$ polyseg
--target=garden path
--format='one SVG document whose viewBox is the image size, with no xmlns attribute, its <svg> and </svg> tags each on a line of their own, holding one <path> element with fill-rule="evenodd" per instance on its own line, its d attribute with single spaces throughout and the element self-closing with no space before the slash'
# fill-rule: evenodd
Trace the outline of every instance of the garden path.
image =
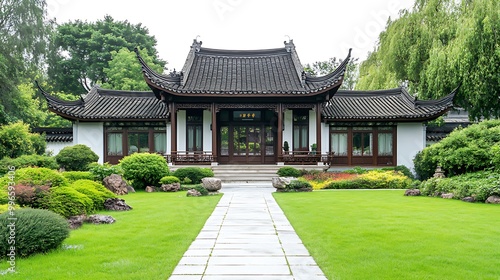
<svg viewBox="0 0 500 280">
<path fill-rule="evenodd" d="M 237 280 L 241 279 L 306 280 L 326 279 L 323 273 L 309 253 L 272 196 L 274 189 L 270 183 L 223 183 L 222 190 L 223 196 L 196 239 L 185 253 L 169 280 L 222 280 L 226 279 Z"/>
</svg>

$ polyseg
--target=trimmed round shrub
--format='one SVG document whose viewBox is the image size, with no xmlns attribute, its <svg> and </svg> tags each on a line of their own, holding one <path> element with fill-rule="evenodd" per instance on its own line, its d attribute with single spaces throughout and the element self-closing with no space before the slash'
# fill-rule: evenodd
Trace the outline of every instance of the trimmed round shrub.
<svg viewBox="0 0 500 280">
<path fill-rule="evenodd" d="M 178 178 L 174 176 L 165 176 L 160 179 L 160 184 L 165 184 L 180 183 L 180 182 L 179 178 Z"/>
<path fill-rule="evenodd" d="M 92 163 L 90 164 L 89 165 L 89 172 L 93 175 L 93 179 L 99 182 L 101 182 L 107 177 L 113 174 L 122 175 L 123 175 L 124 171 L 120 165 L 112 165 L 108 163 L 101 164 L 97 163 Z"/>
<path fill-rule="evenodd" d="M 107 189 L 101 184 L 91 180 L 86 179 L 82 179 L 74 182 L 70 185 L 70 187 L 83 194 L 89 197 L 93 201 L 94 210 L 100 210 L 104 209 L 104 202 L 109 198 L 116 198 L 117 196 Z"/>
<path fill-rule="evenodd" d="M 66 172 L 62 172 L 63 177 L 65 177 L 68 181 L 70 183 L 74 182 L 78 180 L 84 180 L 82 179 L 89 180 L 94 180 L 94 175 L 91 173 L 87 171 L 64 171 Z"/>
<path fill-rule="evenodd" d="M 62 243 L 69 235 L 69 226 L 67 222 L 64 218 L 57 214 L 47 210 L 37 209 L 27 209 L 13 210 L 14 216 L 17 220 L 15 222 L 15 256 L 26 257 L 38 253 L 43 253 L 59 247 Z M 12 221 L 7 218 L 13 217 L 8 211 L 0 215 L 0 256 L 9 258 L 12 254 L 9 241 L 13 228 L 9 226 Z"/>
<path fill-rule="evenodd" d="M 181 181 L 185 182 L 185 178 L 189 178 L 190 179 L 192 184 L 197 184 L 201 183 L 201 179 L 205 178 L 206 177 L 213 177 L 214 175 L 213 171 L 209 168 L 191 167 L 187 167 L 183 168 L 179 168 L 173 172 L 173 176 L 174 176 L 180 179 Z"/>
<path fill-rule="evenodd" d="M 88 214 L 93 212 L 94 206 L 93 201 L 86 195 L 79 192 L 73 188 L 69 187 L 58 187 L 56 188 L 52 188 L 50 194 L 50 198 L 48 206 L 50 210 L 65 217 L 69 217 L 77 215 Z"/>
<path fill-rule="evenodd" d="M 277 172 L 277 174 L 281 177 L 300 177 L 301 175 L 301 171 L 295 168 L 288 166 L 287 166 L 280 168 Z"/>
<path fill-rule="evenodd" d="M 123 176 L 126 180 L 130 180 L 131 184 L 134 188 L 145 189 L 146 186 L 152 186 L 159 187 L 159 182 L 161 178 L 169 174 L 169 169 L 166 161 L 161 155 L 146 153 L 135 153 L 120 160 L 120 165 L 124 172 Z"/>
<path fill-rule="evenodd" d="M 51 157 L 43 155 L 24 155 L 17 158 L 12 159 L 7 157 L 0 160 L 0 175 L 6 174 L 9 170 L 8 169 L 9 166 L 13 166 L 17 169 L 28 167 L 42 167 L 56 170 L 58 169 L 58 165 L 54 157 Z"/>
<path fill-rule="evenodd" d="M 15 184 L 38 186 L 46 186 L 53 187 L 66 186 L 68 183 L 66 179 L 58 171 L 45 168 L 28 167 L 15 170 L 14 177 Z M 9 181 L 7 173 L 0 181 L 0 187 L 6 187 Z"/>
<path fill-rule="evenodd" d="M 88 165 L 93 162 L 98 162 L 99 156 L 91 150 L 88 146 L 81 144 L 77 144 L 77 145 L 65 147 L 55 156 L 55 158 L 58 164 L 67 171 L 88 171 Z"/>
<path fill-rule="evenodd" d="M 48 208 L 48 203 L 50 195 L 50 188 L 47 186 L 36 186 L 16 185 L 14 190 L 16 202 L 22 207 L 39 208 L 44 209 Z"/>
</svg>

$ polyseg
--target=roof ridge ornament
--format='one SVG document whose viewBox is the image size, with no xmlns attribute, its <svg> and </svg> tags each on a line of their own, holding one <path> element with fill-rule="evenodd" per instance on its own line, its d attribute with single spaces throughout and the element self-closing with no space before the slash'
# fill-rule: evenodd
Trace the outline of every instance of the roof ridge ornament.
<svg viewBox="0 0 500 280">
<path fill-rule="evenodd" d="M 291 39 L 287 36 L 289 39 L 289 41 L 284 41 L 286 51 L 289 52 L 293 51 L 294 49 L 295 51 L 295 46 L 293 42 L 293 39 Z"/>
<path fill-rule="evenodd" d="M 193 43 L 191 47 L 193 49 L 197 52 L 199 52 L 201 49 L 202 41 L 198 41 L 197 39 L 201 36 L 198 35 L 194 40 L 193 38 Z"/>
</svg>

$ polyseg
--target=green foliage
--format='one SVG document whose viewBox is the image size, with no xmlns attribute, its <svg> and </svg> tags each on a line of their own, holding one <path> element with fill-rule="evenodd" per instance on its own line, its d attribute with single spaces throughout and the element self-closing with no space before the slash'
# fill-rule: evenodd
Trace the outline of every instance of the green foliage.
<svg viewBox="0 0 500 280">
<path fill-rule="evenodd" d="M 94 180 L 94 178 L 93 174 L 87 171 L 64 171 L 66 172 L 62 172 L 63 177 L 65 177 L 69 183 L 72 183 L 78 180 L 84 179 L 89 180 Z"/>
<path fill-rule="evenodd" d="M 87 196 L 92 200 L 93 204 L 93 210 L 100 210 L 104 209 L 104 202 L 109 198 L 116 198 L 116 195 L 107 189 L 101 184 L 91 180 L 86 179 L 82 179 L 74 182 L 70 185 L 70 187 L 83 194 Z"/>
<path fill-rule="evenodd" d="M 141 66 L 134 52 L 127 49 L 128 48 L 123 48 L 118 51 L 111 51 L 112 59 L 109 63 L 109 68 L 104 68 L 104 72 L 107 77 L 107 82 L 102 85 L 102 87 L 111 89 L 120 90 L 149 91 L 151 90 L 145 81 L 142 75 L 137 74 L 142 72 Z M 164 64 L 155 64 L 154 58 L 147 53 L 146 50 L 139 50 L 141 56 L 148 65 L 150 67 L 155 71 L 159 73 L 162 73 L 164 69 Z"/>
<path fill-rule="evenodd" d="M 124 178 L 131 181 L 132 186 L 135 188 L 143 189 L 147 186 L 153 186 L 158 187 L 161 178 L 169 174 L 168 166 L 165 160 L 161 155 L 145 153 L 135 153 L 131 155 L 124 157 L 119 164 L 124 171 Z"/>
<path fill-rule="evenodd" d="M 441 141 L 426 148 L 421 152 L 417 154 L 414 160 L 415 169 L 420 179 L 424 180 L 431 177 L 438 165 L 440 165 L 448 177 L 469 172 L 479 171 L 485 169 L 495 166 L 498 159 L 498 145 L 500 145 L 500 120 L 488 120 L 467 127 L 462 129 L 458 129 L 449 134 L 446 138 Z"/>
<path fill-rule="evenodd" d="M 368 172 L 368 170 L 364 168 L 357 166 L 353 168 L 348 170 L 343 171 L 343 173 L 352 174 L 364 174 Z"/>
<path fill-rule="evenodd" d="M 146 28 L 140 24 L 132 24 L 127 21 L 116 21 L 110 16 L 105 16 L 103 20 L 99 20 L 95 22 L 85 22 L 78 20 L 58 25 L 54 37 L 48 71 L 49 79 L 54 81 L 55 91 L 61 91 L 82 94 L 89 90 L 95 84 L 106 84 L 109 78 L 115 79 L 121 76 L 128 76 L 115 73 L 118 69 L 111 68 L 111 66 L 121 67 L 122 64 L 117 61 L 110 64 L 113 60 L 113 51 L 118 52 L 125 47 L 129 52 L 138 46 L 142 46 L 153 59 L 154 63 L 163 67 L 166 63 L 159 59 L 154 36 L 151 36 Z M 107 71 L 112 77 L 107 76 L 105 68 L 111 69 Z M 114 84 L 119 82 L 115 80 Z M 123 71 L 127 69 L 119 69 Z"/>
<path fill-rule="evenodd" d="M 299 177 L 302 175 L 301 171 L 293 167 L 287 166 L 283 167 L 281 167 L 277 172 L 277 174 L 281 177 Z"/>
<path fill-rule="evenodd" d="M 46 168 L 40 168 L 29 167 L 16 170 L 13 177 L 15 184 L 29 185 L 46 186 L 53 187 L 66 186 L 68 182 L 58 171 L 53 170 Z M 8 178 L 8 173 L 0 180 L 0 187 L 5 187 L 9 181 Z"/>
<path fill-rule="evenodd" d="M 93 163 L 89 164 L 89 171 L 93 176 L 96 181 L 101 182 L 107 177 L 113 174 L 122 175 L 123 175 L 124 171 L 120 165 L 112 165 L 108 163 L 101 164 L 97 163 Z"/>
<path fill-rule="evenodd" d="M 50 189 L 50 198 L 48 208 L 52 211 L 65 217 L 92 213 L 95 208 L 93 201 L 87 195 L 82 193 L 71 187 L 57 187 Z"/>
<path fill-rule="evenodd" d="M 283 148 L 283 149 L 285 152 L 289 152 L 289 145 L 288 141 L 284 141 Z"/>
<path fill-rule="evenodd" d="M 9 166 L 13 166 L 17 169 L 28 167 L 42 167 L 52 169 L 57 169 L 58 165 L 54 159 L 56 158 L 43 155 L 23 155 L 14 159 L 6 157 L 0 160 L 0 175 L 7 174 Z"/>
<path fill-rule="evenodd" d="M 184 168 L 180 168 L 174 171 L 172 175 L 178 178 L 182 178 L 183 182 L 188 184 L 191 183 L 193 184 L 197 184 L 201 183 L 201 179 L 207 177 L 212 177 L 214 176 L 213 172 L 210 168 L 190 167 L 186 167 Z M 190 182 L 189 183 L 185 182 L 185 178 L 189 178 Z"/>
<path fill-rule="evenodd" d="M 99 156 L 91 150 L 88 146 L 81 144 L 77 144 L 77 145 L 65 147 L 55 156 L 57 163 L 67 171 L 88 171 L 88 165 L 93 162 L 97 162 Z"/>
<path fill-rule="evenodd" d="M 394 171 L 402 173 L 402 174 L 411 179 L 415 179 L 413 174 L 408 167 L 407 167 L 403 165 L 398 165 L 400 166 L 382 168 L 381 170 L 388 171 Z"/>
<path fill-rule="evenodd" d="M 295 180 L 291 181 L 289 185 L 287 185 L 285 189 L 281 189 L 280 192 L 309 192 L 313 190 L 313 188 L 311 184 L 305 180 L 301 179 L 297 179 L 299 180 Z"/>
<path fill-rule="evenodd" d="M 22 155 L 28 155 L 37 153 L 39 154 L 43 154 L 45 150 L 45 141 L 44 137 L 38 134 L 34 134 L 30 133 L 29 129 L 29 125 L 25 124 L 22 122 L 18 122 L 8 125 L 0 126 L 0 158 L 7 157 L 14 158 L 18 157 Z"/>
<path fill-rule="evenodd" d="M 180 183 L 180 179 L 174 176 L 165 176 L 160 179 L 160 184 L 165 184 Z"/>
<path fill-rule="evenodd" d="M 357 89 L 379 89 L 398 86 L 404 83 L 408 85 L 411 92 L 418 95 L 419 99 L 439 98 L 448 94 L 462 82 L 460 93 L 455 96 L 455 104 L 466 109 L 472 118 L 478 119 L 482 116 L 489 118 L 500 116 L 500 108 L 497 104 L 500 85 L 500 53 L 498 49 L 498 35 L 496 31 L 500 25 L 500 2 L 491 0 L 463 1 L 445 0 L 441 1 L 427 0 L 417 2 L 412 10 L 402 10 L 398 19 L 389 21 L 384 32 L 380 33 L 378 46 L 361 65 L 359 82 L 355 85 Z"/>
<path fill-rule="evenodd" d="M 421 183 L 419 187 L 422 195 L 431 196 L 439 196 L 445 193 L 453 193 L 455 199 L 461 199 L 469 196 L 474 197 L 477 201 L 484 202 L 490 195 L 500 195 L 500 174 L 492 171 L 482 171 L 478 172 L 474 172 L 456 176 L 449 178 L 431 178 Z"/>
<path fill-rule="evenodd" d="M 69 226 L 66 220 L 60 216 L 48 210 L 34 209 L 21 209 L 12 211 L 17 219 L 15 223 L 15 245 L 11 241 L 10 236 L 12 230 L 9 226 L 12 221 L 8 219 L 12 216 L 7 212 L 0 215 L 0 253 L 2 257 L 7 257 L 11 252 L 11 246 L 15 246 L 15 252 L 15 256 L 26 257 L 38 253 L 44 253 L 59 247 L 62 243 L 69 235 Z"/>
</svg>

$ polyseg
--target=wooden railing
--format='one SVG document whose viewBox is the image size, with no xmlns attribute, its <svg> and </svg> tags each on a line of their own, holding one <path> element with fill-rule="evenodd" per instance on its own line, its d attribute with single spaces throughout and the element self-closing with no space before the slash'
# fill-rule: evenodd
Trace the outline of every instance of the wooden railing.
<svg viewBox="0 0 500 280">
<path fill-rule="evenodd" d="M 211 151 L 198 151 L 194 152 L 182 151 L 177 151 L 170 154 L 165 155 L 167 162 L 177 164 L 209 164 L 216 161 L 216 159 L 213 155 Z"/>
<path fill-rule="evenodd" d="M 322 162 L 327 165 L 330 165 L 333 159 L 334 152 L 330 152 L 325 154 L 320 154 L 316 152 L 302 151 L 293 151 L 289 152 L 285 152 L 279 157 L 279 161 L 288 164 L 314 164 Z"/>
</svg>

